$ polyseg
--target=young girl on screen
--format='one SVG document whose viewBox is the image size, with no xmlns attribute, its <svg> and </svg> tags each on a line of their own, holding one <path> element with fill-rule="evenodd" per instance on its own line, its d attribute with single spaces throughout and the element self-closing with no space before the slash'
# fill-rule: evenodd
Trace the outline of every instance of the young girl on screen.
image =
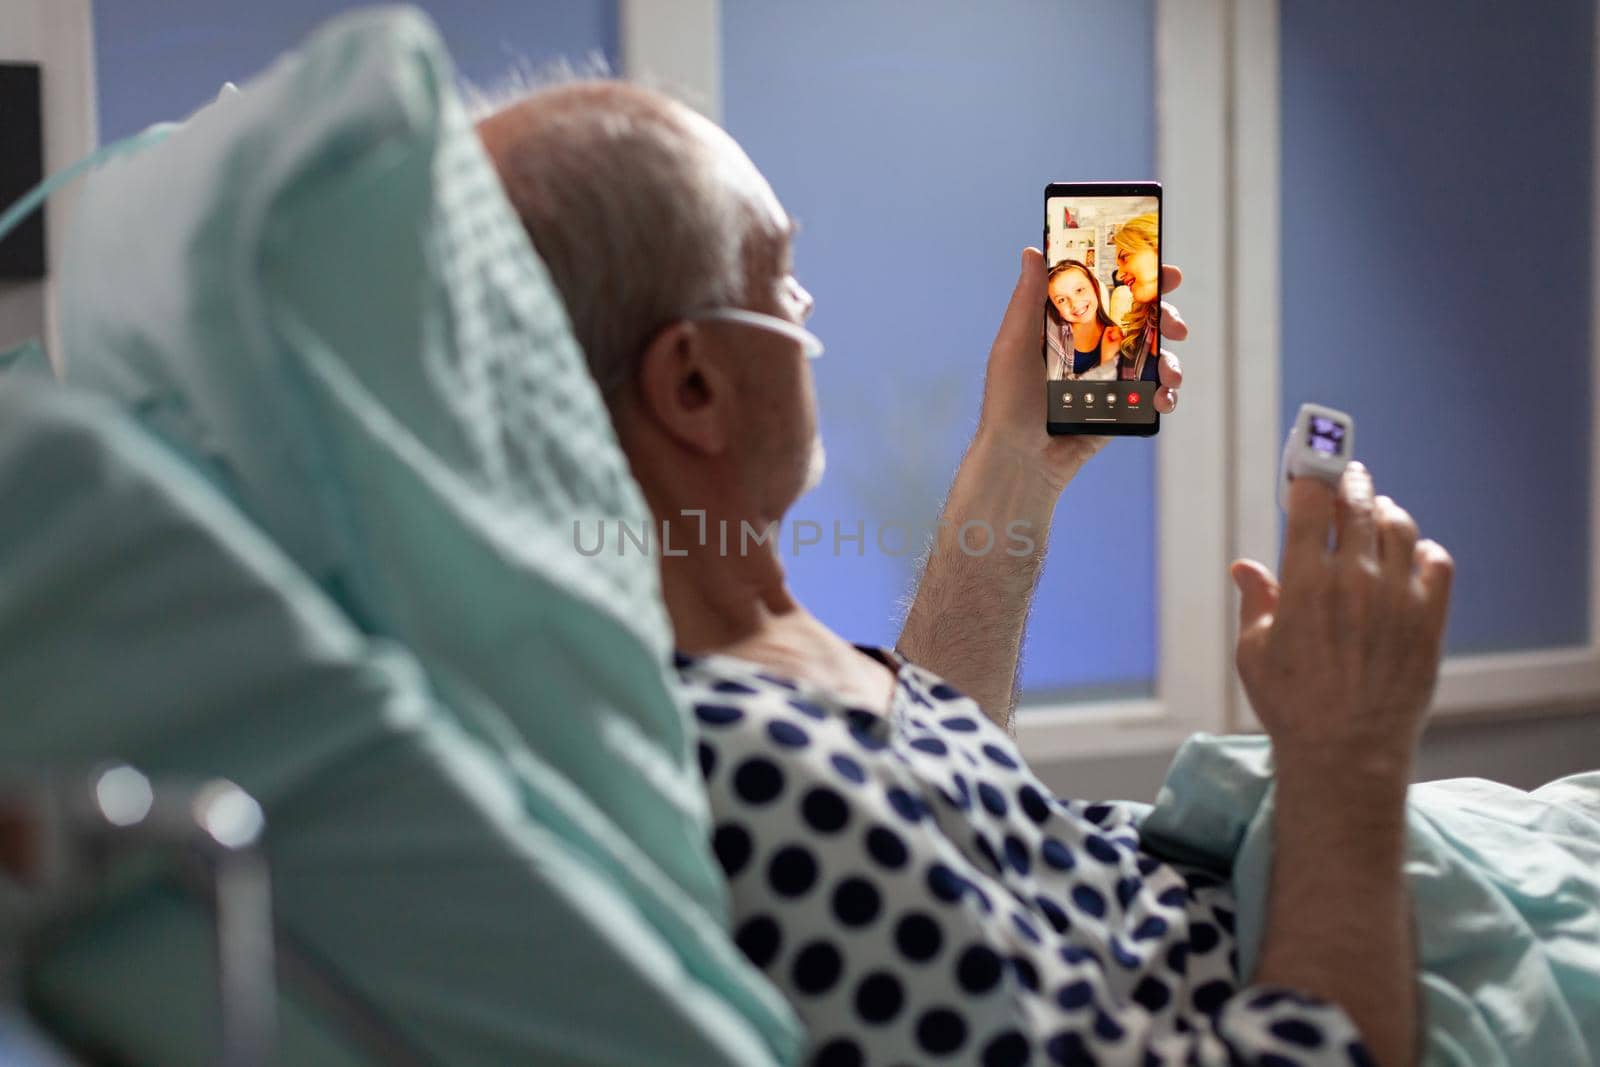
<svg viewBox="0 0 1600 1067">
<path fill-rule="evenodd" d="M 1059 380 L 1109 380 L 1116 377 L 1117 359 L 1123 333 L 1106 312 L 1099 282 L 1083 262 L 1067 259 L 1054 265 L 1048 275 L 1045 331 L 1051 378 Z"/>
</svg>

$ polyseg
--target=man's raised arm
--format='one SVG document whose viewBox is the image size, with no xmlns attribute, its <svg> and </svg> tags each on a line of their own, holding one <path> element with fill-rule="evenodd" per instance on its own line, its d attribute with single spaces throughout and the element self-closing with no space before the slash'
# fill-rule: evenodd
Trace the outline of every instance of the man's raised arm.
<svg viewBox="0 0 1600 1067">
<path fill-rule="evenodd" d="M 1107 439 L 1089 436 L 1052 437 L 1044 430 L 1046 365 L 1042 357 L 1045 267 L 1040 251 L 1030 248 L 1023 251 L 1021 273 L 989 356 L 980 425 L 953 482 L 896 649 L 905 657 L 937 673 L 978 702 L 992 719 L 1011 732 L 1022 637 L 1044 558 L 1052 515 L 1063 488 Z M 1156 406 L 1164 414 L 1172 412 L 1182 377 L 1175 359 L 1163 352 Z M 1179 315 L 1164 305 L 1162 333 L 1180 340 L 1188 333 Z M 1177 268 L 1163 268 L 1163 290 L 1174 290 L 1182 280 Z"/>
<path fill-rule="evenodd" d="M 989 717 L 1011 733 L 1022 636 L 1043 562 L 1051 518 L 1060 490 L 1048 483 L 1028 460 L 985 438 L 981 428 L 957 472 L 897 646 L 901 655 L 943 676 L 949 683 L 975 699 Z"/>
<path fill-rule="evenodd" d="M 1400 1067 L 1417 1063 L 1420 1024 L 1411 913 L 1403 872 L 1406 794 L 1416 748 L 1437 675 L 1453 565 L 1445 550 L 1432 541 L 1418 542 L 1416 525 L 1391 499 L 1373 497 L 1371 476 L 1359 464 L 1350 465 L 1337 495 L 1310 478 L 1292 485 L 1280 585 L 1260 563 L 1237 561 L 1232 573 L 1242 595 L 1237 664 L 1252 705 L 1272 741 L 1276 780 L 1272 869 L 1262 954 L 1252 983 L 1288 986 L 1335 1002 L 1351 1017 L 1380 1063 Z"/>
</svg>

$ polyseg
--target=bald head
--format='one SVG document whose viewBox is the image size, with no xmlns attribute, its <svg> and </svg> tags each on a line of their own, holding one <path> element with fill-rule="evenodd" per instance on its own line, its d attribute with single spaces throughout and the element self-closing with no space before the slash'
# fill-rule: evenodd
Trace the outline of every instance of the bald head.
<svg viewBox="0 0 1600 1067">
<path fill-rule="evenodd" d="M 787 273 L 788 220 L 767 183 L 737 144 L 715 124 L 670 98 L 619 81 L 580 81 L 538 91 L 483 118 L 477 128 L 513 204 L 562 296 L 577 337 L 608 403 L 615 411 L 645 346 L 661 328 L 694 309 L 718 305 L 765 304 Z"/>
</svg>

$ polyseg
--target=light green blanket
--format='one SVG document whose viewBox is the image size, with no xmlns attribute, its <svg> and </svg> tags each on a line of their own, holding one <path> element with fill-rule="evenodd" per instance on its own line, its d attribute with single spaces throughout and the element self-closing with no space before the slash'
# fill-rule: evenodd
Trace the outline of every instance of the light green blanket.
<svg viewBox="0 0 1600 1067">
<path fill-rule="evenodd" d="M 1407 873 L 1415 913 L 1426 1028 L 1426 1064 L 1466 1067 L 1579 1067 L 1600 1062 L 1600 771 L 1563 778 L 1531 792 L 1480 779 L 1457 779 L 1413 785 L 1409 791 Z M 1271 748 L 1263 737 L 1214 737 L 1201 734 L 1182 747 L 1141 830 L 1149 847 L 1175 858 L 1231 872 L 1238 897 L 1239 966 L 1245 976 L 1253 972 L 1262 945 L 1271 857 L 1273 802 Z"/>
</svg>

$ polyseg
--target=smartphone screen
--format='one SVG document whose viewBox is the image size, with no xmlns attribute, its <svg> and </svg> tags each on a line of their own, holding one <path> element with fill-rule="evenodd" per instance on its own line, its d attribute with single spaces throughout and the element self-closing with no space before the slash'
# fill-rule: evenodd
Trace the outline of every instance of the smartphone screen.
<svg viewBox="0 0 1600 1067">
<path fill-rule="evenodd" d="M 1152 403 L 1159 384 L 1161 289 L 1161 190 L 1158 182 L 1129 183 L 1051 183 L 1045 190 L 1044 254 L 1047 268 L 1046 299 L 1042 348 L 1047 367 L 1047 431 L 1058 434 L 1155 435 L 1160 421 Z"/>
</svg>

